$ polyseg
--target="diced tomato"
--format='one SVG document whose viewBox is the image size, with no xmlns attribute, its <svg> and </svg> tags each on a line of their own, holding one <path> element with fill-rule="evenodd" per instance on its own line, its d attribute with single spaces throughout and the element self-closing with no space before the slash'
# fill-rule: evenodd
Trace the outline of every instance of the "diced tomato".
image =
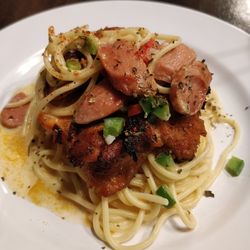
<svg viewBox="0 0 250 250">
<path fill-rule="evenodd" d="M 141 113 L 142 113 L 143 110 L 142 109 L 140 105 L 139 104 L 135 104 L 128 107 L 128 115 L 129 117 L 137 115 Z"/>
<path fill-rule="evenodd" d="M 154 39 L 150 39 L 149 41 L 142 46 L 141 47 L 137 52 L 137 55 L 142 58 L 145 63 L 148 64 L 150 60 L 149 50 L 155 46 L 156 42 Z"/>
<path fill-rule="evenodd" d="M 146 51 L 154 46 L 156 41 L 153 39 L 151 39 L 141 47 L 140 50 L 146 52 Z"/>
</svg>

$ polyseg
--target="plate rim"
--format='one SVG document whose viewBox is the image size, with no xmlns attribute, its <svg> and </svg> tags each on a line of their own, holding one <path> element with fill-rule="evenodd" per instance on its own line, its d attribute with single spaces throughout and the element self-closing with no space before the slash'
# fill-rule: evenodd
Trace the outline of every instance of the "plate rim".
<svg viewBox="0 0 250 250">
<path fill-rule="evenodd" d="M 209 18 L 213 19 L 226 25 L 232 29 L 234 29 L 249 37 L 250 39 L 250 33 L 231 23 L 221 18 L 196 9 L 194 9 L 188 6 L 183 6 L 173 3 L 167 3 L 162 0 L 152 1 L 154 0 L 100 0 L 96 0 L 92 1 L 90 0 L 86 0 L 88 1 L 74 3 L 70 3 L 65 5 L 52 7 L 53 8 L 43 10 L 27 16 L 23 17 L 22 18 L 7 25 L 0 29 L 0 33 L 13 27 L 14 26 L 21 24 L 34 18 L 34 17 L 46 14 L 49 12 L 66 8 L 73 6 L 72 7 L 83 5 L 96 4 L 96 3 L 100 4 L 104 4 L 108 2 L 119 3 L 137 3 L 148 4 L 165 5 L 176 8 L 178 8 L 189 11 L 195 13 L 199 15 L 203 15 Z"/>
<path fill-rule="evenodd" d="M 239 31 L 243 32 L 244 35 L 245 33 L 246 32 L 233 25 L 227 22 L 215 17 L 205 13 L 195 10 L 189 8 L 183 7 L 173 4 L 167 4 L 159 2 L 143 1 L 108 1 L 111 2 L 116 2 L 114 3 L 121 2 L 128 2 L 126 3 L 135 2 L 149 3 L 158 4 L 162 4 L 187 10 L 189 12 L 195 13 L 199 15 L 204 16 L 207 18 L 211 18 L 215 20 L 218 22 L 222 23 L 233 30 L 238 32 Z M 93 1 L 89 2 L 70 4 L 65 6 L 56 7 L 39 13 L 38 13 L 25 18 L 21 20 L 10 25 L 10 26 L 14 26 L 19 23 L 25 23 L 26 21 L 30 22 L 34 18 L 37 16 L 46 14 L 47 16 L 48 12 L 52 12 L 55 10 L 59 10 L 62 8 L 66 8 L 71 7 L 69 6 L 75 7 L 78 5 L 83 5 L 95 3 L 95 4 L 98 3 L 102 2 L 103 3 L 107 1 L 96 1 L 92 2 Z M 250 38 L 250 34 L 246 33 L 248 36 L 246 37 Z M 1 32 L 4 30 L 0 30 L 0 35 L 1 37 Z M 8 28 L 10 27 L 6 27 L 6 29 Z"/>
</svg>

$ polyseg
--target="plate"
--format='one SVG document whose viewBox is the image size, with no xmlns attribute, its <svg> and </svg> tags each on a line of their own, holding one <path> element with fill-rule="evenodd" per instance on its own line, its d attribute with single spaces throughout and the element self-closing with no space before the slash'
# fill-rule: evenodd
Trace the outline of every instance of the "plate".
<svg viewBox="0 0 250 250">
<path fill-rule="evenodd" d="M 185 43 L 192 47 L 197 53 L 200 59 L 205 58 L 207 63 L 214 74 L 212 85 L 221 98 L 225 111 L 238 121 L 241 127 L 241 139 L 233 154 L 245 159 L 245 167 L 243 173 L 237 178 L 229 177 L 226 172 L 222 173 L 211 188 L 215 194 L 215 199 L 203 198 L 194 211 L 198 222 L 197 228 L 193 231 L 179 231 L 171 220 L 163 227 L 157 240 L 150 249 L 161 249 L 166 248 L 174 250 L 223 249 L 250 249 L 250 243 L 249 233 L 250 229 L 249 217 L 250 205 L 250 168 L 249 139 L 250 109 L 245 108 L 250 105 L 250 35 L 222 21 L 207 15 L 188 9 L 161 3 L 129 1 L 113 1 L 103 2 L 99 1 L 73 5 L 55 9 L 27 18 L 0 31 L 1 46 L 0 51 L 2 63 L 0 69 L 1 80 L 0 101 L 0 107 L 3 107 L 13 92 L 22 85 L 33 81 L 42 65 L 41 54 L 47 43 L 47 28 L 51 25 L 55 26 L 57 32 L 63 32 L 80 25 L 89 24 L 91 31 L 106 26 L 143 26 L 148 28 L 152 31 L 180 35 Z M 1 249 L 7 250 L 22 249 L 29 250 L 33 249 L 62 250 L 100 249 L 105 245 L 94 237 L 90 229 L 81 225 L 62 220 L 44 208 L 38 207 L 24 200 L 13 195 L 3 183 L 0 183 L 0 239 Z M 221 135 L 219 132 L 216 139 L 218 152 L 224 145 L 219 143 Z"/>
</svg>

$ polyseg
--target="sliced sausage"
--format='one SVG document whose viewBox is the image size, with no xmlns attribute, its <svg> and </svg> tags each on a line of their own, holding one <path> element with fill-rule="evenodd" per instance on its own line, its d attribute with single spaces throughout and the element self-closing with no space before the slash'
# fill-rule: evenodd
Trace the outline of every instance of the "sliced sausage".
<svg viewBox="0 0 250 250">
<path fill-rule="evenodd" d="M 124 40 L 118 40 L 112 44 L 107 44 L 100 47 L 98 51 L 98 54 L 102 64 L 108 75 L 114 88 L 129 96 L 133 96 L 154 95 L 156 92 L 156 85 L 153 76 L 148 73 L 146 65 L 141 57 L 136 54 L 137 50 L 132 42 Z"/>
<path fill-rule="evenodd" d="M 91 88 L 88 92 L 83 94 L 79 101 L 79 104 L 76 109 L 74 117 L 75 122 L 79 124 L 87 124 L 93 121 L 98 120 L 107 116 L 117 111 L 124 106 L 124 102 L 125 100 L 119 92 L 112 88 L 112 86 L 106 81 L 108 80 L 104 80 Z"/>
<path fill-rule="evenodd" d="M 207 91 L 211 81 L 212 77 L 206 65 L 201 62 L 197 61 L 187 67 L 183 67 L 180 71 L 176 73 L 172 81 L 170 92 L 170 100 L 173 107 L 176 112 L 187 115 L 192 115 L 198 112 L 201 108 L 205 100 Z"/>
<path fill-rule="evenodd" d="M 29 103 L 13 108 L 4 108 L 1 113 L 1 117 L 0 118 L 2 125 L 8 128 L 15 128 L 22 125 L 24 121 L 26 113 L 28 109 L 29 105 Z M 21 100 L 27 97 L 25 93 L 21 92 L 17 94 L 9 101 L 12 102 L 16 102 Z"/>
<path fill-rule="evenodd" d="M 170 51 L 161 57 L 157 62 L 155 66 L 154 73 L 154 77 L 158 80 L 164 81 L 170 83 L 174 74 L 178 71 L 184 66 L 190 64 L 195 60 L 196 56 L 195 52 L 184 44 L 180 44 L 175 48 Z"/>
</svg>

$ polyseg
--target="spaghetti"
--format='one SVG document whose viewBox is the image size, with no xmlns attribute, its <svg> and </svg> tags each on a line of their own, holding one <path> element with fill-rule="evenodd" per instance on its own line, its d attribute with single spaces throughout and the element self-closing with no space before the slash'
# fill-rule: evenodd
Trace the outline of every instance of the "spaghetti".
<svg viewBox="0 0 250 250">
<path fill-rule="evenodd" d="M 153 33 L 144 28 L 118 28 L 100 30 L 94 33 L 90 32 L 87 25 L 56 36 L 53 26 L 49 28 L 49 43 L 43 55 L 45 68 L 41 72 L 35 85 L 35 93 L 22 100 L 8 104 L 7 108 L 14 108 L 27 103 L 31 100 L 29 109 L 22 127 L 22 131 L 29 149 L 28 165 L 35 174 L 50 190 L 63 196 L 75 203 L 79 204 L 86 213 L 96 235 L 114 249 L 119 250 L 138 250 L 147 248 L 155 241 L 162 226 L 171 216 L 179 216 L 188 229 L 194 229 L 197 223 L 191 211 L 198 203 L 206 191 L 213 183 L 223 169 L 228 155 L 237 143 L 239 136 L 239 127 L 236 122 L 226 117 L 219 108 L 215 111 L 214 107 L 218 107 L 218 99 L 213 91 L 207 97 L 205 109 L 201 111 L 201 117 L 204 121 L 207 133 L 207 137 L 202 137 L 194 158 L 190 161 L 185 161 L 166 168 L 157 163 L 155 154 L 149 153 L 139 172 L 133 177 L 128 186 L 108 197 L 101 197 L 91 188 L 86 185 L 86 177 L 82 170 L 84 166 L 72 166 L 65 155 L 62 144 L 55 144 L 51 147 L 51 138 L 42 131 L 38 122 L 39 113 L 44 112 L 59 117 L 72 117 L 79 102 L 79 98 L 66 105 L 54 105 L 53 100 L 66 94 L 79 91 L 82 86 L 87 85 L 83 88 L 86 93 L 96 85 L 103 67 L 98 57 L 92 55 L 84 44 L 88 36 L 93 36 L 97 49 L 103 45 L 113 43 L 118 40 L 132 41 L 138 50 L 152 39 L 160 41 L 160 48 L 153 48 L 152 57 L 148 65 L 149 74 L 153 74 L 156 63 L 164 55 L 175 48 L 182 42 L 178 36 L 171 36 Z M 213 148 L 213 141 L 211 133 L 213 124 L 225 123 L 231 126 L 234 131 L 233 139 L 221 154 L 216 166 L 212 168 Z M 81 70 L 69 70 L 65 58 L 65 52 L 70 50 L 80 52 L 83 56 Z M 153 226 L 149 237 L 134 245 L 123 244 L 132 239 L 145 224 Z M 169 203 L 168 199 L 157 195 L 156 191 L 159 186 L 167 186 L 176 202 L 172 208 L 165 208 Z M 155 82 L 159 93 L 168 94 L 170 88 Z M 47 95 L 44 90 L 48 84 L 51 90 Z"/>
</svg>

